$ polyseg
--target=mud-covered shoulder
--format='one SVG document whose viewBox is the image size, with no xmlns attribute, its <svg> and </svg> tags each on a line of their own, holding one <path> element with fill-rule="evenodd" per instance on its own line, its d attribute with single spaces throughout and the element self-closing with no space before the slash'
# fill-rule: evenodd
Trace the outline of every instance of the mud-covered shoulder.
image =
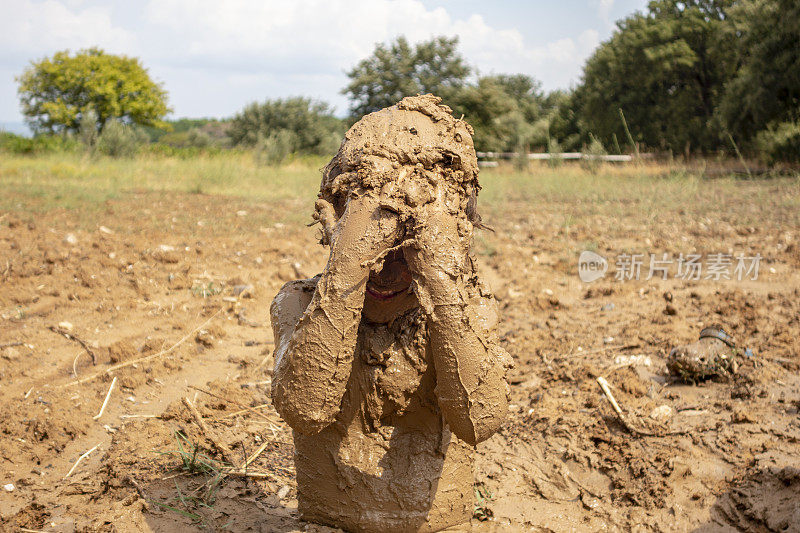
<svg viewBox="0 0 800 533">
<path fill-rule="evenodd" d="M 318 275 L 313 278 L 290 281 L 284 284 L 273 300 L 270 307 L 270 316 L 276 345 L 278 345 L 280 338 L 287 328 L 293 329 L 309 304 L 316 289 L 320 276 Z"/>
<path fill-rule="evenodd" d="M 306 293 L 314 291 L 321 275 L 320 274 L 308 279 L 293 280 L 285 283 L 279 291 L 278 296 L 282 293 Z"/>
</svg>

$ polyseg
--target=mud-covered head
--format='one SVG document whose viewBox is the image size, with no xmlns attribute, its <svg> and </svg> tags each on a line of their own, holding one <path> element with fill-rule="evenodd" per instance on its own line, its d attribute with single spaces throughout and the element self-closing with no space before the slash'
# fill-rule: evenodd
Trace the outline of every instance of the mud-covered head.
<svg viewBox="0 0 800 533">
<path fill-rule="evenodd" d="M 365 116 L 350 128 L 337 154 L 324 168 L 320 196 L 333 205 L 338 216 L 342 215 L 348 196 L 354 191 L 369 189 L 380 191 L 382 196 L 396 200 L 407 211 L 438 199 L 444 202 L 449 212 L 454 215 L 462 213 L 478 227 L 480 222 L 476 207 L 479 188 L 477 159 L 472 139 L 473 130 L 467 123 L 454 117 L 450 108 L 441 104 L 441 98 L 428 94 L 405 98 L 397 104 Z"/>
</svg>

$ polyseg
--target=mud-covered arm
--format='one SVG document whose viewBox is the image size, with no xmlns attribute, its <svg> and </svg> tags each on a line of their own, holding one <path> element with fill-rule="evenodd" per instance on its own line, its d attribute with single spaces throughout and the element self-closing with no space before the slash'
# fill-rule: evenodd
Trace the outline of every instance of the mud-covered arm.
<svg viewBox="0 0 800 533">
<path fill-rule="evenodd" d="M 273 325 L 284 322 L 284 327 L 276 333 L 275 369 L 272 386 L 273 404 L 280 415 L 294 429 L 302 433 L 316 433 L 332 423 L 338 413 L 351 370 L 369 270 L 366 262 L 382 251 L 386 233 L 393 237 L 397 227 L 379 208 L 375 199 L 367 196 L 351 200 L 342 216 L 336 223 L 331 236 L 331 253 L 323 273 L 319 276 L 312 298 L 295 324 L 286 326 L 286 319 L 280 320 L 281 294 L 272 305 Z"/>
<path fill-rule="evenodd" d="M 415 279 L 415 290 L 427 315 L 430 346 L 436 370 L 438 402 L 451 429 L 461 439 L 473 445 L 490 437 L 502 424 L 508 408 L 508 389 L 504 374 L 511 363 L 510 356 L 499 346 L 494 329 L 497 315 L 495 302 L 491 296 L 480 294 L 480 283 L 467 266 L 468 259 L 464 251 L 471 236 L 471 226 L 457 228 L 458 221 L 452 217 L 441 216 L 430 219 L 424 234 L 418 235 L 415 247 L 406 254 Z"/>
<path fill-rule="evenodd" d="M 487 439 L 498 430 L 506 416 L 508 405 L 508 389 L 505 379 L 506 371 L 511 361 L 510 357 L 499 345 L 493 330 L 496 319 L 495 301 L 490 298 L 468 299 L 466 291 L 455 282 L 440 279 L 441 286 L 431 289 L 452 296 L 452 301 L 435 305 L 428 321 L 428 327 L 432 352 L 436 369 L 438 400 L 450 428 L 459 438 L 473 445 Z"/>
</svg>

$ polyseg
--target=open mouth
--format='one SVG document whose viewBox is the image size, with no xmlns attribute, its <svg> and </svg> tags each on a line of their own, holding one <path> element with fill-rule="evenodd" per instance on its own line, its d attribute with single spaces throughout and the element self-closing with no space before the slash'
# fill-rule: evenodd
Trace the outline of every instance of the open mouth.
<svg viewBox="0 0 800 533">
<path fill-rule="evenodd" d="M 389 300 L 402 293 L 407 289 L 399 290 L 395 290 L 391 288 L 383 288 L 369 282 L 368 281 L 366 288 L 366 292 L 375 299 L 384 301 Z"/>
<path fill-rule="evenodd" d="M 366 291 L 369 296 L 376 300 L 383 301 L 390 300 L 408 291 L 411 284 L 412 278 L 402 254 L 399 250 L 392 250 L 387 256 L 380 272 L 371 271 L 366 286 Z"/>
</svg>

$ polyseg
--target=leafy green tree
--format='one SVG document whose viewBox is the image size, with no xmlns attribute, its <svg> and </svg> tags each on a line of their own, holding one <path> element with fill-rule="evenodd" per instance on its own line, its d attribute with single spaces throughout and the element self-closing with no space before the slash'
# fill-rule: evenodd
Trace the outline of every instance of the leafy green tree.
<svg viewBox="0 0 800 533">
<path fill-rule="evenodd" d="M 456 114 L 462 114 L 475 130 L 474 141 L 478 150 L 506 152 L 510 151 L 527 152 L 532 145 L 546 146 L 550 110 L 546 108 L 546 102 L 539 81 L 525 75 L 493 75 L 480 77 L 475 85 L 465 85 L 452 97 L 451 102 Z"/>
<path fill-rule="evenodd" d="M 488 77 L 493 80 L 516 105 L 523 117 L 527 122 L 532 123 L 540 119 L 544 113 L 544 94 L 541 87 L 541 82 L 529 76 L 522 74 L 501 74 Z"/>
<path fill-rule="evenodd" d="M 751 139 L 761 130 L 782 130 L 781 137 L 794 130 L 788 123 L 800 121 L 800 4 L 795 0 L 748 0 L 731 10 L 732 33 L 739 36 L 737 50 L 741 65 L 735 77 L 727 86 L 719 108 L 719 114 L 724 124 L 734 137 L 743 141 Z M 764 142 L 766 133 L 761 135 L 761 146 Z"/>
<path fill-rule="evenodd" d="M 736 68 L 735 36 L 727 31 L 727 13 L 736 0 L 653 0 L 649 4 L 647 13 L 636 13 L 617 23 L 618 29 L 611 38 L 599 47 L 585 65 L 583 83 L 575 95 L 584 134 L 593 133 L 606 145 L 613 145 L 613 137 L 626 138 L 618 110 L 623 109 L 633 135 L 647 146 L 678 151 L 711 150 L 719 144 L 720 136 L 714 117 L 725 83 L 732 78 Z"/>
<path fill-rule="evenodd" d="M 295 97 L 284 99 L 268 100 L 262 103 L 251 103 L 232 119 L 228 134 L 234 144 L 252 147 L 271 139 L 270 143 L 283 149 L 288 146 L 290 152 L 301 152 L 327 155 L 336 150 L 344 130 L 344 122 L 334 116 L 328 104 L 303 97 Z M 279 134 L 284 130 L 288 134 Z"/>
<path fill-rule="evenodd" d="M 390 44 L 378 44 L 370 57 L 361 61 L 347 73 L 351 81 L 341 93 L 349 96 L 351 103 L 351 114 L 355 118 L 394 104 L 404 97 L 422 93 L 432 93 L 442 97 L 447 104 L 458 88 L 463 86 L 471 70 L 457 51 L 458 39 L 439 36 L 412 46 L 405 37 L 400 37 Z"/>
<path fill-rule="evenodd" d="M 487 76 L 479 78 L 476 84 L 464 86 L 451 100 L 456 115 L 463 114 L 465 119 L 473 128 L 475 132 L 473 138 L 476 148 L 483 151 L 506 151 L 512 149 L 511 132 L 509 125 L 500 117 L 506 117 L 516 111 L 516 104 L 508 95 L 496 78 Z"/>
<path fill-rule="evenodd" d="M 557 90 L 548 94 L 545 98 L 543 106 L 547 113 L 549 124 L 548 132 L 549 136 L 548 145 L 548 152 L 574 151 L 580 148 L 581 144 L 585 140 L 581 134 L 581 130 L 579 122 L 579 116 L 576 110 L 574 91 L 565 91 Z"/>
<path fill-rule="evenodd" d="M 78 132 L 83 115 L 92 110 L 96 115 L 97 128 L 102 129 L 110 120 L 118 120 L 126 124 L 163 126 L 162 118 L 170 111 L 167 105 L 167 94 L 160 84 L 153 81 L 137 58 L 108 54 L 97 48 L 90 48 L 71 55 L 69 51 L 56 52 L 52 57 L 33 62 L 17 79 L 22 110 L 30 127 L 37 133 Z"/>
</svg>

